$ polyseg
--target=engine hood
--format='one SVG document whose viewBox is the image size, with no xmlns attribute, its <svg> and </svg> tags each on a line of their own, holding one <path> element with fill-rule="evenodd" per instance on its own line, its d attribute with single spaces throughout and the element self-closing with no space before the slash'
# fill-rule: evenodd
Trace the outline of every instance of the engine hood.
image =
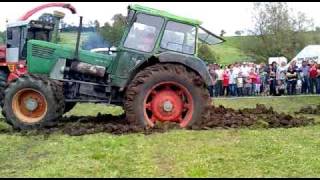
<svg viewBox="0 0 320 180">
<path fill-rule="evenodd" d="M 31 55 L 33 56 L 40 55 L 43 57 L 44 54 L 51 56 L 51 58 L 55 57 L 56 58 L 63 58 L 71 60 L 75 59 L 75 48 L 68 45 L 55 44 L 55 43 L 48 42 L 36 40 L 29 40 L 28 43 L 28 50 L 30 50 L 30 52 L 28 52 L 28 58 L 30 54 Z M 79 53 L 78 60 L 84 62 L 91 64 L 98 65 L 106 67 L 109 67 L 114 57 L 110 55 L 92 52 L 85 50 L 81 50 L 80 48 Z"/>
</svg>

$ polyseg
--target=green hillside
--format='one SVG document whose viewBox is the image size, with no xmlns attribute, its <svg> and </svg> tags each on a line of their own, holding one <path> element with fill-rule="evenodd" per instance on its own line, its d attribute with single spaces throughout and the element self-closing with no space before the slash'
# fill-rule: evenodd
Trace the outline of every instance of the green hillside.
<svg viewBox="0 0 320 180">
<path fill-rule="evenodd" d="M 212 48 L 216 54 L 217 53 L 220 58 L 218 62 L 220 64 L 229 64 L 234 62 L 245 61 L 250 61 L 250 57 L 247 55 L 240 49 L 241 45 L 241 40 L 248 37 L 242 36 L 235 36 L 233 37 L 225 37 L 223 38 L 227 41 L 223 43 L 213 46 L 212 47 Z"/>
</svg>

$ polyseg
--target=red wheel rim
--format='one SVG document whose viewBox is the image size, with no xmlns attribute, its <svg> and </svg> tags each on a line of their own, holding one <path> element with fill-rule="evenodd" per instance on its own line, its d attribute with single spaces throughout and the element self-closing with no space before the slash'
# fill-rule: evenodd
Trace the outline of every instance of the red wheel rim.
<svg viewBox="0 0 320 180">
<path fill-rule="evenodd" d="M 152 127 L 155 125 L 156 121 L 163 121 L 161 122 L 167 121 L 179 123 L 181 127 L 186 127 L 192 119 L 193 109 L 193 99 L 189 91 L 182 85 L 176 82 L 165 82 L 159 83 L 153 86 L 147 93 L 144 100 L 144 116 L 148 124 Z"/>
</svg>

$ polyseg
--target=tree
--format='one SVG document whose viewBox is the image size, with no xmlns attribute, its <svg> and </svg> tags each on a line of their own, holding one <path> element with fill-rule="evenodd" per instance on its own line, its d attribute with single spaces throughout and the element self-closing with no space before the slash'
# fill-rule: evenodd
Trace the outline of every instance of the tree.
<svg viewBox="0 0 320 180">
<path fill-rule="evenodd" d="M 235 32 L 235 33 L 237 36 L 241 36 L 244 32 L 242 30 L 238 30 L 236 31 Z"/>
<path fill-rule="evenodd" d="M 254 27 L 251 31 L 252 38 L 246 38 L 242 44 L 242 49 L 253 56 L 261 61 L 265 61 L 268 57 L 275 56 L 284 56 L 290 59 L 294 57 L 298 51 L 299 51 L 307 44 L 315 40 L 306 36 L 306 32 L 313 27 L 313 20 L 308 18 L 304 13 L 299 12 L 296 14 L 289 10 L 287 3 L 283 2 L 269 2 L 265 3 L 259 2 L 254 4 L 254 12 L 253 17 L 254 23 Z"/>
<path fill-rule="evenodd" d="M 113 22 L 111 26 L 107 21 L 100 29 L 99 27 L 99 32 L 103 37 L 103 38 L 114 46 L 118 46 L 122 37 L 124 31 L 126 26 L 126 17 L 121 14 L 117 14 L 112 17 Z"/>
<path fill-rule="evenodd" d="M 94 26 L 96 31 L 99 31 L 100 27 L 100 24 L 98 20 L 95 20 L 94 22 Z"/>
<path fill-rule="evenodd" d="M 220 33 L 220 37 L 223 37 L 226 32 L 224 32 L 226 31 L 222 29 Z"/>
</svg>

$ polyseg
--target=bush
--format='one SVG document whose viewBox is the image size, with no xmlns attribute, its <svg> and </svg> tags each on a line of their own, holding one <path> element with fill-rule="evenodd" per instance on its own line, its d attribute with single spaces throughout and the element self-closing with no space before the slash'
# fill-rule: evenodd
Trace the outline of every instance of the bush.
<svg viewBox="0 0 320 180">
<path fill-rule="evenodd" d="M 198 57 L 205 61 L 209 63 L 217 63 L 215 62 L 219 61 L 219 57 L 217 53 L 215 53 L 213 49 L 208 45 L 206 44 L 199 44 L 198 55 Z"/>
</svg>

